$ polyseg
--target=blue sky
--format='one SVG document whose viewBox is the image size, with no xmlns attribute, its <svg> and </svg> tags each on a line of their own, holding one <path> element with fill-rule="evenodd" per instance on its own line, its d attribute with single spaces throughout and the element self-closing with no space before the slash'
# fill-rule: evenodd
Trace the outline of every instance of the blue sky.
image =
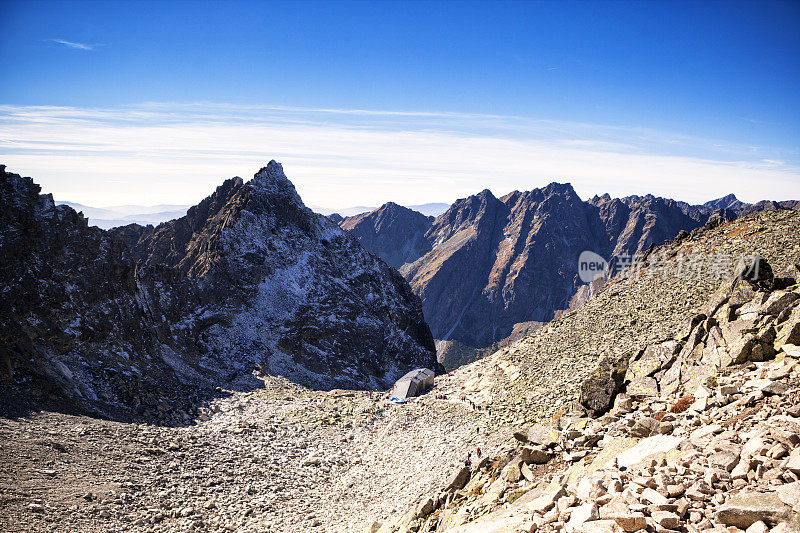
<svg viewBox="0 0 800 533">
<path fill-rule="evenodd" d="M 5 81 L 0 87 L 0 157 L 12 170 L 31 175 L 62 199 L 109 205 L 129 197 L 143 203 L 188 203 L 201 199 L 225 176 L 251 174 L 269 158 L 279 159 L 308 203 L 340 207 L 393 200 L 408 203 L 452 200 L 488 187 L 498 194 L 557 181 L 572 181 L 579 193 L 641 194 L 647 191 L 697 202 L 732 191 L 745 199 L 800 197 L 800 3 L 796 2 L 473 2 L 222 2 L 6 2 L 1 3 L 0 61 Z M 131 165 L 148 172 L 130 173 Z"/>
</svg>

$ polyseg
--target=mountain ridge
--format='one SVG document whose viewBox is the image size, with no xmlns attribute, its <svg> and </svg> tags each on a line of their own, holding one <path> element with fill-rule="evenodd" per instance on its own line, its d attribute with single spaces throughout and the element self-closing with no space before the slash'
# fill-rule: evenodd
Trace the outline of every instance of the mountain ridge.
<svg viewBox="0 0 800 533">
<path fill-rule="evenodd" d="M 154 403 L 164 396 L 178 401 L 188 393 L 212 390 L 215 384 L 244 389 L 258 385 L 251 372 L 280 375 L 318 388 L 385 388 L 406 371 L 417 366 L 436 368 L 434 341 L 423 318 L 420 302 L 397 272 L 369 253 L 328 219 L 307 209 L 278 163 L 272 161 L 247 182 L 232 177 L 182 218 L 155 226 L 130 225 L 110 232 L 88 226 L 86 219 L 67 206 L 58 206 L 30 179 L 1 170 L 3 230 L 0 234 L 0 251 L 13 253 L 0 281 L 3 294 L 0 330 L 7 350 L 2 353 L 5 380 L 33 379 L 82 403 L 115 416 L 152 411 Z M 26 298 L 26 293 L 41 294 L 39 299 Z"/>
<path fill-rule="evenodd" d="M 421 297 L 426 318 L 436 338 L 443 341 L 455 340 L 478 348 L 484 348 L 500 341 L 511 332 L 515 323 L 549 321 L 561 311 L 585 300 L 591 293 L 578 277 L 577 257 L 584 250 L 594 251 L 613 264 L 621 265 L 632 257 L 704 225 L 759 211 L 773 209 L 796 209 L 799 202 L 789 201 L 744 204 L 732 194 L 698 205 L 650 195 L 613 198 L 607 193 L 582 201 L 570 183 L 554 183 L 529 191 L 513 191 L 497 199 L 488 188 L 473 196 L 456 200 L 447 211 L 432 220 L 424 236 L 426 245 L 406 238 L 413 224 L 416 233 L 422 229 L 419 217 L 397 212 L 392 229 L 377 222 L 389 203 L 372 212 L 338 220 L 340 227 L 350 231 L 357 223 L 359 229 L 354 234 L 367 249 L 379 254 L 388 247 L 393 250 L 417 250 L 417 257 L 406 253 L 404 265 L 397 258 L 392 262 L 409 281 L 415 292 Z"/>
</svg>

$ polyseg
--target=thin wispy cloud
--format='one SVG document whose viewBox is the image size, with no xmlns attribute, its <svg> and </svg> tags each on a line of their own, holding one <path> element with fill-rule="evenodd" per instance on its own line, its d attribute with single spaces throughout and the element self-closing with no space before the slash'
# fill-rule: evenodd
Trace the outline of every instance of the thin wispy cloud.
<svg viewBox="0 0 800 533">
<path fill-rule="evenodd" d="M 281 161 L 306 203 L 336 208 L 354 205 L 378 205 L 389 200 L 407 204 L 455 200 L 489 187 L 497 194 L 540 187 L 552 181 L 570 181 L 583 198 L 608 192 L 614 196 L 651 193 L 699 203 L 732 192 L 744 200 L 800 198 L 800 167 L 796 155 L 765 147 L 753 147 L 638 128 L 528 119 L 520 117 L 450 113 L 301 108 L 200 103 L 194 104 L 151 104 L 106 108 L 0 106 L 0 160 L 12 171 L 32 176 L 58 199 L 75 201 L 89 205 L 191 203 L 205 197 L 225 178 L 237 175 L 248 178 L 271 158 Z"/>
<path fill-rule="evenodd" d="M 50 41 L 64 46 L 68 48 L 79 50 L 91 51 L 96 49 L 100 45 L 96 44 L 92 44 L 82 43 L 60 39 L 50 39 Z"/>
</svg>

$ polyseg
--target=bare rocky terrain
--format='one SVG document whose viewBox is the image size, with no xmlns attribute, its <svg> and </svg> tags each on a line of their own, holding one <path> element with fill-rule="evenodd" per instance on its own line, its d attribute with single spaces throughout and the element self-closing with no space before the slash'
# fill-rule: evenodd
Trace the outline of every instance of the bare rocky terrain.
<svg viewBox="0 0 800 533">
<path fill-rule="evenodd" d="M 167 416 L 148 423 L 104 420 L 69 410 L 58 395 L 5 383 L 0 396 L 0 529 L 12 531 L 423 531 L 434 530 L 469 531 L 620 531 L 617 517 L 652 531 L 743 530 L 761 521 L 767 532 L 792 512 L 779 496 L 766 496 L 770 508 L 746 515 L 759 520 L 728 523 L 723 511 L 739 500 L 714 495 L 728 491 L 777 494 L 777 487 L 798 482 L 790 461 L 796 454 L 793 408 L 798 404 L 796 354 L 777 343 L 786 325 L 794 323 L 800 300 L 793 299 L 774 317 L 762 296 L 784 289 L 756 287 L 745 303 L 757 325 L 743 361 L 713 359 L 732 352 L 736 339 L 716 340 L 714 328 L 752 317 L 720 313 L 732 295 L 708 311 L 735 265 L 729 263 L 719 276 L 679 272 L 684 258 L 762 254 L 776 272 L 800 261 L 800 212 L 772 210 L 700 230 L 654 250 L 643 267 L 665 267 L 659 277 L 642 270 L 610 284 L 584 306 L 530 333 L 514 344 L 437 379 L 434 390 L 401 406 L 387 403 L 384 394 L 364 391 L 313 390 L 276 375 L 252 374 L 264 387 L 246 392 L 222 388 L 215 398 L 197 403 L 194 417 Z M 674 448 L 689 455 L 653 457 L 620 470 L 619 454 L 651 438 L 666 436 L 690 443 Z M 603 359 L 644 367 L 644 375 L 632 375 L 596 397 L 582 393 Z M 726 463 L 710 467 L 710 456 L 730 448 L 749 469 L 736 479 Z M 679 343 L 682 349 L 651 369 L 645 348 L 671 342 Z M 678 390 L 665 389 L 667 371 L 685 366 L 717 381 L 692 381 L 692 373 L 680 374 Z M 535 443 L 529 428 L 543 426 L 556 442 Z M 686 410 L 664 416 L 688 393 L 697 396 Z M 699 353 L 680 355 L 690 341 L 704 344 Z M 757 436 L 764 446 L 745 453 L 744 444 Z M 761 352 L 773 323 L 773 353 Z M 753 328 L 729 328 L 742 338 Z M 604 415 L 600 404 L 605 396 L 612 414 Z M 599 472 L 596 480 L 579 484 L 590 472 Z M 468 452 L 472 460 L 466 476 L 462 473 Z M 600 467 L 599 456 L 618 459 Z M 705 387 L 705 402 L 700 402 L 699 385 Z"/>
<path fill-rule="evenodd" d="M 607 289 L 598 299 L 507 349 L 455 372 L 478 372 L 465 386 L 468 396 L 492 406 L 500 416 L 528 415 L 514 421 L 516 445 L 464 469 L 448 483 L 422 497 L 416 506 L 389 519 L 377 530 L 383 533 L 414 531 L 486 532 L 551 531 L 587 532 L 652 531 L 799 531 L 800 527 L 800 295 L 797 238 L 798 213 L 772 213 L 704 229 L 662 248 L 665 264 L 651 257 L 639 272 Z M 719 258 L 737 251 L 749 255 L 718 280 L 680 285 L 667 274 L 662 299 L 635 300 L 648 290 L 645 268 L 678 266 L 680 248 L 689 246 L 708 260 L 715 249 Z M 650 322 L 637 329 L 644 309 L 652 312 L 676 301 L 687 290 L 707 291 L 696 299 L 698 307 L 685 306 L 687 321 L 649 314 Z M 507 380 L 493 383 L 477 370 L 482 363 L 509 370 Z M 611 310 L 631 313 L 633 319 L 613 328 Z M 604 313 L 591 308 L 616 295 L 618 301 Z M 592 370 L 589 354 L 570 359 L 587 349 L 603 355 Z M 558 358 L 542 347 L 545 342 L 557 342 Z M 752 246 L 765 252 L 773 262 L 745 251 Z M 773 270 L 770 265 L 784 261 L 785 268 Z M 516 402 L 517 409 L 502 409 L 509 402 Z M 568 332 L 574 344 L 558 337 Z M 605 341 L 607 330 L 616 342 Z"/>
<path fill-rule="evenodd" d="M 0 509 L 0 529 L 7 531 L 183 531 L 194 530 L 231 531 L 361 531 L 374 520 L 410 505 L 422 494 L 444 482 L 470 448 L 497 440 L 501 433 L 490 432 L 485 413 L 460 400 L 458 383 L 440 377 L 436 394 L 447 394 L 450 399 L 438 399 L 433 393 L 400 407 L 386 403 L 384 395 L 362 391 L 313 391 L 278 377 L 265 377 L 263 389 L 247 393 L 232 393 L 201 408 L 197 423 L 181 427 L 123 423 L 52 411 L 40 411 L 0 417 Z"/>
</svg>

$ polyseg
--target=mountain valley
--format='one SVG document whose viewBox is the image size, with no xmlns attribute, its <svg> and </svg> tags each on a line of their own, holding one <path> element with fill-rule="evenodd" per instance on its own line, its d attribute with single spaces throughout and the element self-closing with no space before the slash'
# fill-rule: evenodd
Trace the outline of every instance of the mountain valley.
<svg viewBox="0 0 800 533">
<path fill-rule="evenodd" d="M 0 435 L 0 529 L 12 531 L 313 531 L 352 532 L 743 531 L 757 522 L 776 532 L 789 531 L 797 511 L 800 373 L 800 210 L 756 209 L 735 216 L 681 210 L 679 203 L 651 198 L 581 201 L 567 184 L 495 198 L 488 191 L 458 202 L 436 220 L 390 205 L 373 217 L 399 237 L 392 245 L 367 216 L 335 223 L 305 208 L 278 163 L 271 162 L 248 182 L 232 177 L 182 218 L 154 226 L 131 225 L 108 232 L 91 227 L 69 207 L 58 207 L 29 179 L 3 171 L 3 347 Z M 488 292 L 506 298 L 535 273 L 573 290 L 576 265 L 566 255 L 599 241 L 609 255 L 640 251 L 638 261 L 597 289 L 592 298 L 550 320 L 516 322 L 509 340 L 435 378 L 434 390 L 400 404 L 388 403 L 386 389 L 409 368 L 437 368 L 436 352 L 413 281 L 428 280 L 429 291 L 455 279 L 494 280 Z M 553 299 L 536 277 L 525 293 L 543 309 Z M 478 312 L 455 306 L 466 301 L 460 292 L 440 303 L 478 324 Z M 371 237 L 389 261 L 398 262 L 412 283 L 358 242 Z M 561 266 L 554 274 L 535 262 L 541 255 Z M 573 211 L 595 213 L 602 233 Z M 759 436 L 762 447 L 748 446 L 736 432 Z M 755 510 L 741 503 L 754 493 L 764 502 Z M 430 249 L 403 246 L 424 237 Z M 487 330 L 476 324 L 472 341 Z M 559 306 L 573 296 L 565 288 Z"/>
</svg>

